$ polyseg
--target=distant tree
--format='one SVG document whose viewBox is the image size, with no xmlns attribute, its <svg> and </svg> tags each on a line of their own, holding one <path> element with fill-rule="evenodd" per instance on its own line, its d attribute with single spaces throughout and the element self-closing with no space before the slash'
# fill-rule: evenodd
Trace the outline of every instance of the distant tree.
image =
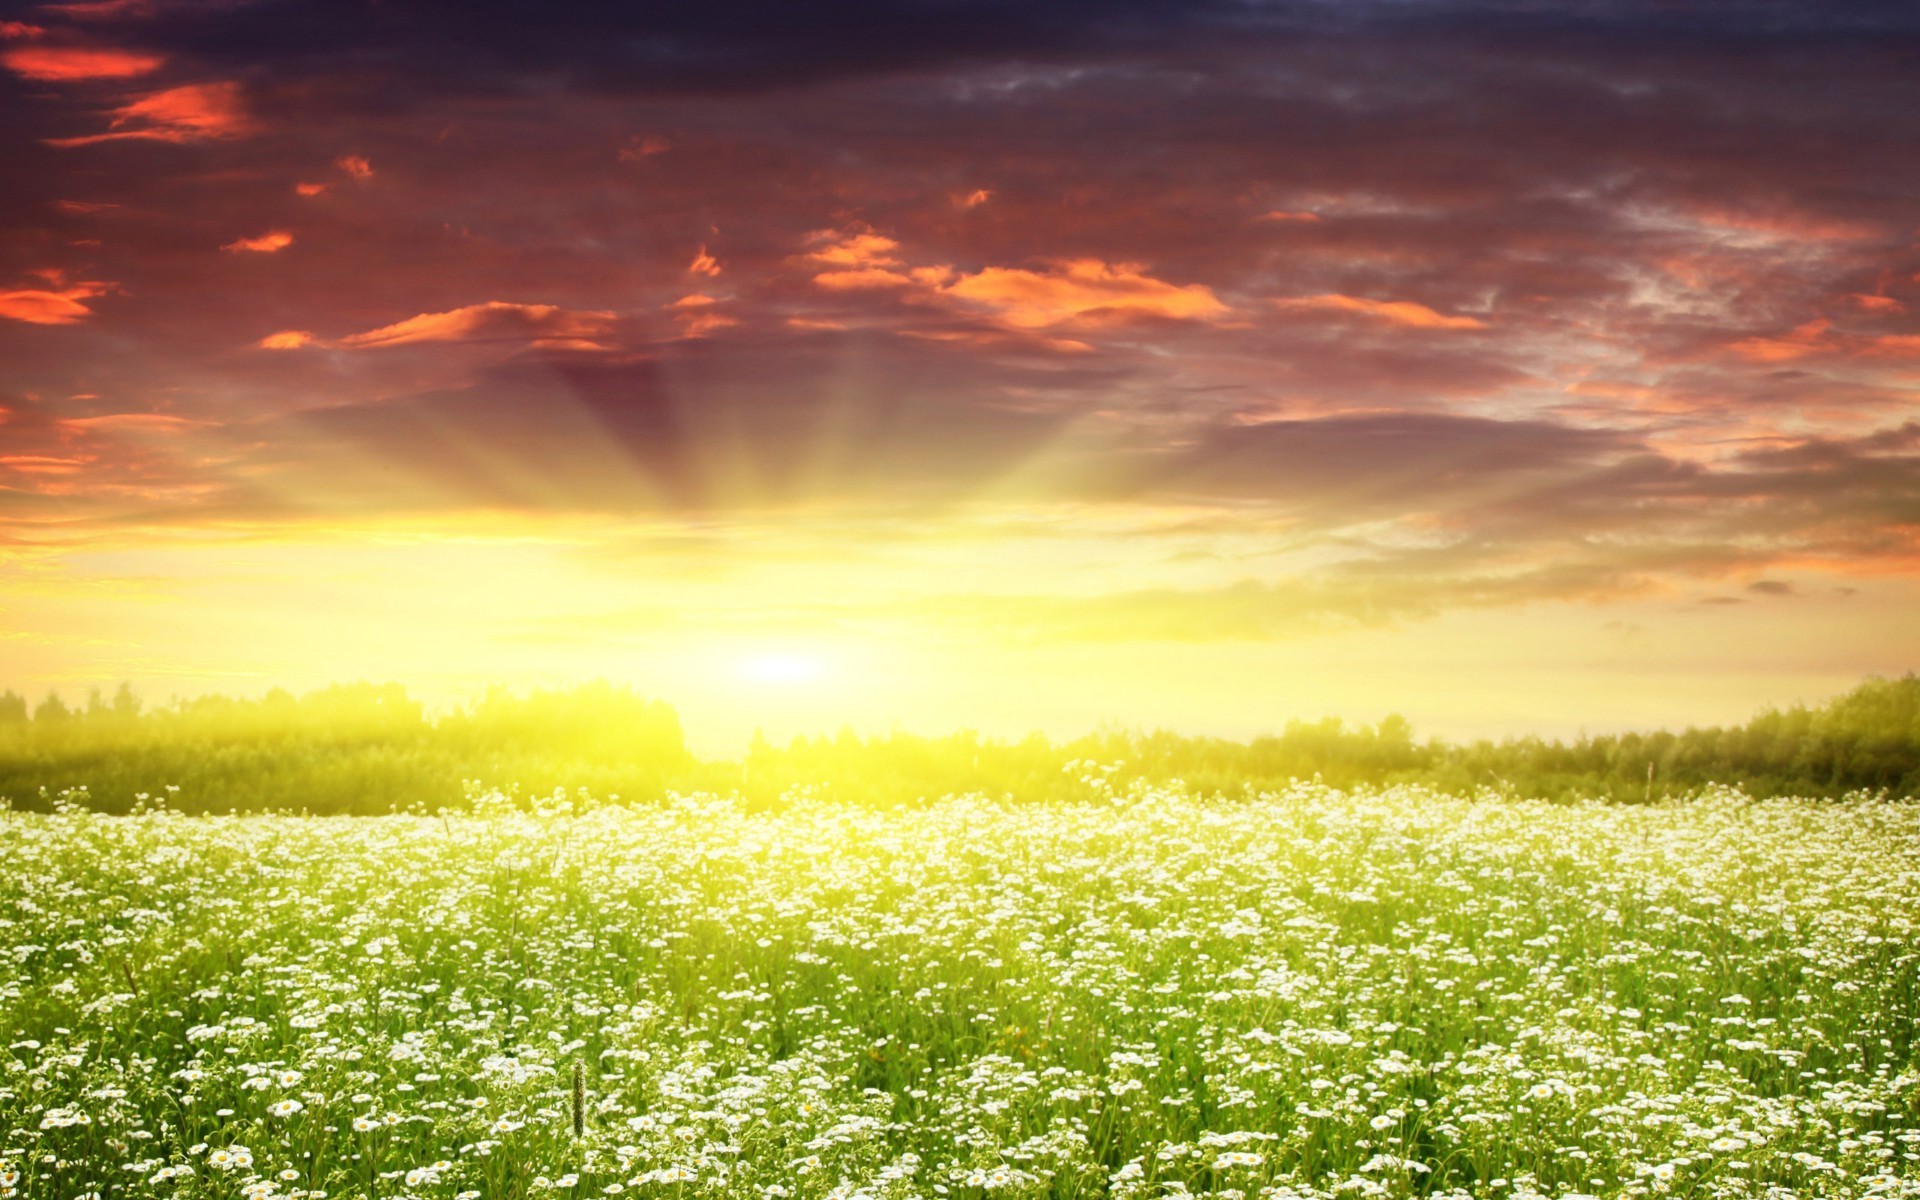
<svg viewBox="0 0 1920 1200">
<path fill-rule="evenodd" d="M 0 725 L 10 725 L 23 723 L 28 720 L 29 712 L 27 700 L 10 689 L 0 695 Z"/>
<path fill-rule="evenodd" d="M 116 692 L 111 705 L 112 710 L 116 717 L 130 720 L 138 717 L 142 705 L 128 683 L 123 680 Z"/>
<path fill-rule="evenodd" d="M 66 721 L 74 715 L 56 691 L 50 691 L 46 697 L 34 710 L 34 719 L 36 723 L 54 724 Z"/>
</svg>

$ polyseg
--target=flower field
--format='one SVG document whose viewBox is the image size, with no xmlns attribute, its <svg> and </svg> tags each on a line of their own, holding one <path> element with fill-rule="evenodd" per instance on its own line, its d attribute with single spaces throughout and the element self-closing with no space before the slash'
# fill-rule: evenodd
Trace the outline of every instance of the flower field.
<svg viewBox="0 0 1920 1200">
<path fill-rule="evenodd" d="M 1459 799 L 1412 789 L 1347 794 L 1306 785 L 1239 804 L 1140 790 L 1093 803 L 1012 806 L 972 797 L 879 812 L 802 798 L 773 813 L 706 796 L 646 807 L 480 805 L 472 814 L 357 819 L 0 814 L 0 1197 L 704 1197 L 1143 1197 L 1920 1196 L 1920 1069 L 1914 1046 L 1920 953 L 1920 806 L 1749 800 L 1732 792 L 1648 808 Z"/>
</svg>

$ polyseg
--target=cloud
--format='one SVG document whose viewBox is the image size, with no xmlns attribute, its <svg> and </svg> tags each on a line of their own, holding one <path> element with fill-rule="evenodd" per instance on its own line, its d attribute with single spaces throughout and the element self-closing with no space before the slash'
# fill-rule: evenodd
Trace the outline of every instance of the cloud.
<svg viewBox="0 0 1920 1200">
<path fill-rule="evenodd" d="M 109 22 L 132 18 L 147 18 L 154 15 L 153 0 L 65 0 L 65 2 L 42 4 L 43 10 L 68 19 L 86 22 Z"/>
<path fill-rule="evenodd" d="M 59 290 L 27 289 L 0 292 L 0 316 L 25 323 L 45 325 L 67 325 L 83 321 L 93 314 L 85 301 L 104 295 L 110 289 L 108 285 L 95 282 L 83 282 Z"/>
<path fill-rule="evenodd" d="M 343 155 L 334 160 L 335 167 L 356 180 L 366 180 L 374 177 L 375 171 L 368 159 L 358 155 Z"/>
<path fill-rule="evenodd" d="M 256 344 L 261 348 L 272 350 L 290 350 L 299 349 L 316 344 L 316 340 L 310 332 L 302 330 L 286 330 L 267 335 Z"/>
<path fill-rule="evenodd" d="M 701 245 L 687 269 L 688 274 L 712 277 L 721 274 L 721 268 L 716 258 L 709 254 L 706 245 Z"/>
<path fill-rule="evenodd" d="M 1230 310 L 1203 284 L 1175 285 L 1149 276 L 1140 264 L 1103 262 L 1096 259 L 1075 259 L 1051 263 L 1045 271 L 992 267 L 960 277 L 939 289 L 942 295 L 983 309 L 997 320 L 1015 327 L 1035 329 L 1076 321 L 1100 322 L 1153 316 L 1172 320 L 1211 320 L 1225 316 Z"/>
<path fill-rule="evenodd" d="M 1234 0 L 968 0 L 935 6 L 880 0 L 820 0 L 799 10 L 778 0 L 726 0 L 666 9 L 592 0 L 532 12 L 516 8 L 480 9 L 448 0 L 382 6 L 378 21 L 353 6 L 178 4 L 141 6 L 139 27 L 153 45 L 205 61 L 249 61 L 287 80 L 326 75 L 344 64 L 376 59 L 409 85 L 397 94 L 516 95 L 539 88 L 601 94 L 667 96 L 764 95 L 841 82 L 1004 65 L 1068 66 L 1162 55 L 1264 51 L 1291 44 L 1321 53 L 1329 43 L 1449 52 L 1493 43 L 1538 60 L 1567 46 L 1734 48 L 1740 53 L 1867 55 L 1914 34 L 1920 21 L 1901 3 L 1818 4 L 1810 0 L 1737 0 L 1709 5 L 1675 5 L 1646 0 L 1540 6 L 1495 0 L 1452 0 L 1420 5 L 1364 0 L 1338 4 L 1248 4 Z M 64 6 L 64 11 L 135 8 L 125 0 Z"/>
<path fill-rule="evenodd" d="M 869 291 L 911 287 L 920 281 L 912 273 L 885 267 L 865 267 L 824 271 L 814 277 L 813 281 L 816 286 L 832 291 Z M 946 272 L 935 267 L 931 278 L 923 281 L 936 287 L 946 276 Z"/>
<path fill-rule="evenodd" d="M 293 244 L 294 238 L 291 233 L 283 231 L 272 231 L 255 237 L 238 239 L 222 246 L 221 250 L 236 252 L 275 253 Z"/>
<path fill-rule="evenodd" d="M 79 46 L 33 45 L 19 47 L 0 53 L 0 64 L 26 79 L 38 82 L 67 82 L 133 78 L 153 72 L 166 63 L 164 56 L 111 48 Z"/>
<path fill-rule="evenodd" d="M 634 136 L 617 153 L 617 160 L 627 162 L 640 162 L 668 151 L 672 147 L 667 139 L 656 135 Z"/>
<path fill-rule="evenodd" d="M 837 269 L 860 269 L 894 267 L 901 263 L 897 255 L 899 243 L 893 239 L 862 228 L 844 232 L 828 230 L 816 231 L 808 239 L 816 248 L 807 252 L 804 257 L 814 263 Z"/>
<path fill-rule="evenodd" d="M 1749 337 L 1732 343 L 1728 346 L 1734 353 L 1750 360 L 1765 363 L 1789 362 L 1830 349 L 1834 343 L 1828 335 L 1833 323 L 1824 317 L 1807 322 L 1781 337 Z"/>
<path fill-rule="evenodd" d="M 613 333 L 616 317 L 613 312 L 569 310 L 553 305 L 491 301 L 442 312 L 424 313 L 387 326 L 339 339 L 338 345 L 349 348 L 371 348 L 447 342 L 528 342 L 538 346 L 572 348 L 598 348 Z"/>
<path fill-rule="evenodd" d="M 1450 330 L 1476 330 L 1486 328 L 1486 323 L 1474 317 L 1445 315 L 1425 305 L 1409 301 L 1381 301 L 1339 294 L 1332 293 L 1302 298 L 1283 299 L 1275 302 L 1279 307 L 1289 310 L 1314 310 L 1356 315 L 1410 328 Z"/>
<path fill-rule="evenodd" d="M 84 136 L 48 139 L 49 144 L 61 147 L 74 147 L 121 140 L 150 140 L 173 143 L 182 143 L 242 137 L 255 132 L 255 123 L 247 113 L 239 84 L 230 82 L 185 85 L 145 95 L 115 109 L 109 132 Z"/>
<path fill-rule="evenodd" d="M 1151 276 L 1141 264 L 1085 258 L 1051 261 L 1042 269 L 990 266 L 968 274 L 946 264 L 907 266 L 897 240 L 865 229 L 841 233 L 824 232 L 813 235 L 816 247 L 801 258 L 815 269 L 813 285 L 833 292 L 900 291 L 912 299 L 939 304 L 1018 330 L 1039 330 L 1066 324 L 1103 324 L 1145 318 L 1187 321 L 1220 319 L 1231 311 L 1205 284 L 1176 285 Z"/>
</svg>

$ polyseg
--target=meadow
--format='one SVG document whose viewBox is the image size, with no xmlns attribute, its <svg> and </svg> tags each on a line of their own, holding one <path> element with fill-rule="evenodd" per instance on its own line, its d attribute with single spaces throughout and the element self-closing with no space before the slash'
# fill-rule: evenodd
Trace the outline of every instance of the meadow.
<svg viewBox="0 0 1920 1200">
<path fill-rule="evenodd" d="M 1662 804 L 1614 805 L 1298 784 L 1234 801 L 1115 781 L 1112 769 L 1071 763 L 1082 800 L 1028 806 L 969 796 L 882 809 L 795 794 L 775 809 L 706 794 L 628 805 L 481 797 L 468 812 L 347 818 L 1 812 L 0 1198 L 128 1197 L 749 1197 L 776 1200 L 1221 1197 L 1230 1200 L 1378 1197 L 1920 1197 L 1920 1068 L 1914 1048 L 1920 919 L 1920 806 L 1881 800 L 1759 800 L 1721 788 Z"/>
</svg>

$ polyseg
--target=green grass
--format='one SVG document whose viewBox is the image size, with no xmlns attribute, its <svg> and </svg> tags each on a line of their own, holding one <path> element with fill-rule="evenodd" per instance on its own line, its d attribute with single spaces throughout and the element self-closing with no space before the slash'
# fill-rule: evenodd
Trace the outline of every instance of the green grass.
<svg viewBox="0 0 1920 1200">
<path fill-rule="evenodd" d="M 418 1196 L 1068 1197 L 1701 1196 L 1920 1196 L 1920 1075 L 1914 1049 L 1920 906 L 1920 807 L 1868 802 L 1752 801 L 1733 793 L 1637 807 L 1461 799 L 1408 788 L 1350 795 L 1304 786 L 1237 804 L 1107 788 L 1088 770 L 1091 802 L 1013 807 L 970 798 L 884 812 L 808 801 L 769 813 L 708 796 L 643 807 L 527 812 L 501 801 L 464 815 L 369 818 L 0 815 L 0 1160 L 0 1196 Z M 583 1136 L 574 1135 L 574 1064 L 584 1080 Z"/>
</svg>

